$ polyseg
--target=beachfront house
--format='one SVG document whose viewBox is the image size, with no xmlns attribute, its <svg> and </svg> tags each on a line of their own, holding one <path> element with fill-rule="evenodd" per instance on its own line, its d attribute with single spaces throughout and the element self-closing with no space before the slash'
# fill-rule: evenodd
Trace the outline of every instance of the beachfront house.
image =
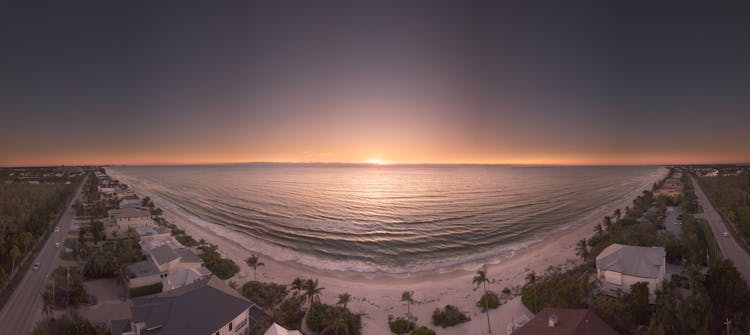
<svg viewBox="0 0 750 335">
<path fill-rule="evenodd" d="M 666 253 L 664 247 L 646 247 L 617 244 L 612 244 L 601 252 L 596 258 L 597 276 L 601 283 L 603 293 L 613 296 L 617 295 L 618 290 L 627 293 L 632 285 L 639 282 L 646 282 L 649 287 L 650 300 L 653 304 L 655 297 L 655 292 L 666 278 L 666 263 L 665 259 Z"/>
<path fill-rule="evenodd" d="M 171 230 L 166 227 L 157 225 L 152 227 L 144 227 L 136 228 L 135 231 L 138 236 L 140 240 L 158 238 L 163 239 L 171 237 Z"/>
<path fill-rule="evenodd" d="M 113 199 L 116 193 L 116 189 L 112 187 L 100 186 L 99 185 L 98 190 L 101 196 L 101 199 Z"/>
<path fill-rule="evenodd" d="M 132 198 L 124 198 L 120 200 L 119 199 L 118 206 L 120 209 L 129 208 L 136 208 L 140 207 L 141 203 L 140 199 L 130 197 Z"/>
<path fill-rule="evenodd" d="M 130 319 L 114 320 L 110 322 L 111 334 L 118 335 L 177 334 L 210 335 L 248 335 L 253 321 L 252 308 L 256 307 L 253 302 L 243 297 L 220 280 L 216 278 L 209 278 L 175 290 L 154 295 L 132 299 Z"/>
<path fill-rule="evenodd" d="M 544 308 L 523 326 L 521 328 L 511 332 L 514 335 L 593 335 L 617 335 L 617 332 L 590 309 Z"/>
<path fill-rule="evenodd" d="M 115 199 L 118 201 L 128 198 L 136 198 L 137 200 L 137 196 L 132 190 L 128 189 L 120 189 L 116 191 Z"/>
<path fill-rule="evenodd" d="M 123 208 L 119 209 L 113 209 L 108 211 L 108 220 L 105 227 L 107 231 L 108 236 L 113 237 L 115 232 L 121 237 L 126 235 L 128 231 L 143 227 L 154 227 L 154 222 L 151 215 L 148 211 L 135 208 Z"/>
<path fill-rule="evenodd" d="M 162 289 L 164 291 L 172 290 L 187 285 L 204 278 L 211 274 L 209 270 L 205 268 L 201 259 L 189 249 L 182 247 L 177 247 L 179 243 L 165 243 L 159 244 L 153 242 L 158 240 L 156 237 L 141 244 L 143 250 L 148 256 L 146 260 L 129 265 L 128 268 L 134 277 L 129 280 L 130 288 L 133 288 L 154 285 L 161 283 Z"/>
</svg>

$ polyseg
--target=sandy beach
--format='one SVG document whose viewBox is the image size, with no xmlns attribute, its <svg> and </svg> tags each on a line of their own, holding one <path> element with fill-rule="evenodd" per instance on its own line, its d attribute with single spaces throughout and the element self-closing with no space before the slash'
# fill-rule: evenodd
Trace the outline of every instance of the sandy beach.
<svg viewBox="0 0 750 335">
<path fill-rule="evenodd" d="M 499 293 L 505 287 L 511 288 L 524 283 L 525 276 L 531 271 L 540 273 L 552 265 L 563 264 L 569 260 L 579 261 L 574 251 L 576 242 L 593 234 L 593 228 L 604 216 L 618 208 L 623 209 L 631 204 L 633 199 L 644 190 L 650 189 L 651 183 L 600 210 L 586 219 L 573 228 L 562 231 L 539 242 L 517 251 L 511 256 L 488 260 L 484 265 L 400 275 L 362 273 L 321 270 L 301 265 L 295 262 L 277 261 L 270 255 L 264 255 L 255 250 L 251 238 L 245 239 L 232 229 L 203 221 L 151 194 L 139 194 L 139 196 L 150 196 L 163 211 L 166 219 L 197 239 L 204 239 L 210 243 L 218 245 L 220 253 L 225 257 L 233 259 L 242 269 L 233 279 L 240 285 L 253 278 L 253 270 L 243 262 L 252 252 L 258 254 L 265 266 L 258 268 L 258 280 L 289 284 L 295 277 L 318 278 L 324 290 L 321 297 L 322 302 L 334 304 L 339 293 L 348 292 L 353 296 L 349 306 L 352 311 L 363 313 L 363 335 L 390 334 L 387 321 L 389 315 L 399 316 L 406 313 L 406 307 L 400 300 L 401 293 L 408 290 L 413 291 L 416 303 L 411 306 L 411 311 L 418 319 L 417 324 L 431 327 L 439 334 L 478 334 L 487 333 L 487 319 L 474 304 L 482 294 L 472 286 L 472 278 L 479 267 L 486 266 L 488 277 L 493 281 L 487 288 Z M 490 311 L 493 333 L 504 334 L 506 325 L 512 320 L 524 316 L 531 317 L 528 310 L 519 303 L 520 298 L 514 298 L 511 302 L 495 310 Z M 433 309 L 451 304 L 470 314 L 472 320 L 458 326 L 444 329 L 430 325 Z M 662 178 L 668 173 L 665 168 Z"/>
</svg>

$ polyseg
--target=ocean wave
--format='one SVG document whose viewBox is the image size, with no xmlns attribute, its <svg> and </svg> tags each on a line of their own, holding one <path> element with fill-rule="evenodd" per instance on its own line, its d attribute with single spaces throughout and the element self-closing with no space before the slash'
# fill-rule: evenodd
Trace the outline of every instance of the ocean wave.
<svg viewBox="0 0 750 335">
<path fill-rule="evenodd" d="M 462 201 L 451 209 L 429 204 L 426 209 L 403 205 L 397 211 L 390 206 L 340 204 L 331 207 L 330 199 L 299 199 L 300 188 L 280 191 L 275 202 L 293 199 L 291 204 L 277 204 L 270 208 L 264 208 L 262 199 L 245 199 L 240 186 L 222 191 L 218 184 L 209 187 L 193 180 L 165 180 L 137 171 L 123 171 L 128 168 L 115 168 L 108 171 L 115 177 L 130 185 L 140 194 L 149 196 L 161 207 L 196 225 L 210 230 L 226 240 L 280 261 L 293 262 L 324 270 L 403 274 L 442 269 L 462 268 L 471 270 L 506 257 L 559 233 L 601 218 L 614 210 L 613 205 L 631 200 L 667 174 L 664 168 L 634 176 L 638 183 L 621 181 L 629 176 L 614 181 L 585 186 L 588 190 L 556 190 L 555 197 L 544 198 L 537 202 L 526 199 L 516 203 L 504 203 L 495 207 Z M 387 202 L 426 198 L 414 194 L 399 197 L 389 196 L 377 199 Z M 594 193 L 597 200 L 581 204 L 574 203 L 579 194 Z M 293 201 L 307 204 L 319 203 L 322 208 L 304 208 Z M 293 183 L 275 183 L 276 187 L 298 187 Z M 527 190 L 512 192 L 519 196 L 529 194 Z M 474 194 L 495 194 L 485 191 Z M 337 193 L 331 186 L 327 191 Z"/>
</svg>

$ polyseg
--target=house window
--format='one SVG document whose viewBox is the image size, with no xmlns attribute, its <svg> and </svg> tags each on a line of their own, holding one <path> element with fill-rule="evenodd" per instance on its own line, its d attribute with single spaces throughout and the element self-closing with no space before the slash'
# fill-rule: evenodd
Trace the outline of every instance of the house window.
<svg viewBox="0 0 750 335">
<path fill-rule="evenodd" d="M 230 331 L 232 331 L 232 327 L 233 325 L 231 321 L 228 325 L 229 332 Z"/>
</svg>

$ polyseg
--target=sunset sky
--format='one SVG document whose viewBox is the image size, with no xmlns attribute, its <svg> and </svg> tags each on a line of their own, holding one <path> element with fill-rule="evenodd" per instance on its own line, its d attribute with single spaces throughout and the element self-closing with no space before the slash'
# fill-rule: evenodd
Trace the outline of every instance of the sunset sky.
<svg viewBox="0 0 750 335">
<path fill-rule="evenodd" d="M 76 164 L 140 164 L 246 162 L 362 162 L 374 160 L 399 163 L 630 164 L 750 162 L 750 4 L 740 1 L 660 4 L 628 1 L 542 2 L 396 1 L 325 1 L 206 2 L 62 1 L 5 1 L 0 6 L 0 166 Z"/>
</svg>

